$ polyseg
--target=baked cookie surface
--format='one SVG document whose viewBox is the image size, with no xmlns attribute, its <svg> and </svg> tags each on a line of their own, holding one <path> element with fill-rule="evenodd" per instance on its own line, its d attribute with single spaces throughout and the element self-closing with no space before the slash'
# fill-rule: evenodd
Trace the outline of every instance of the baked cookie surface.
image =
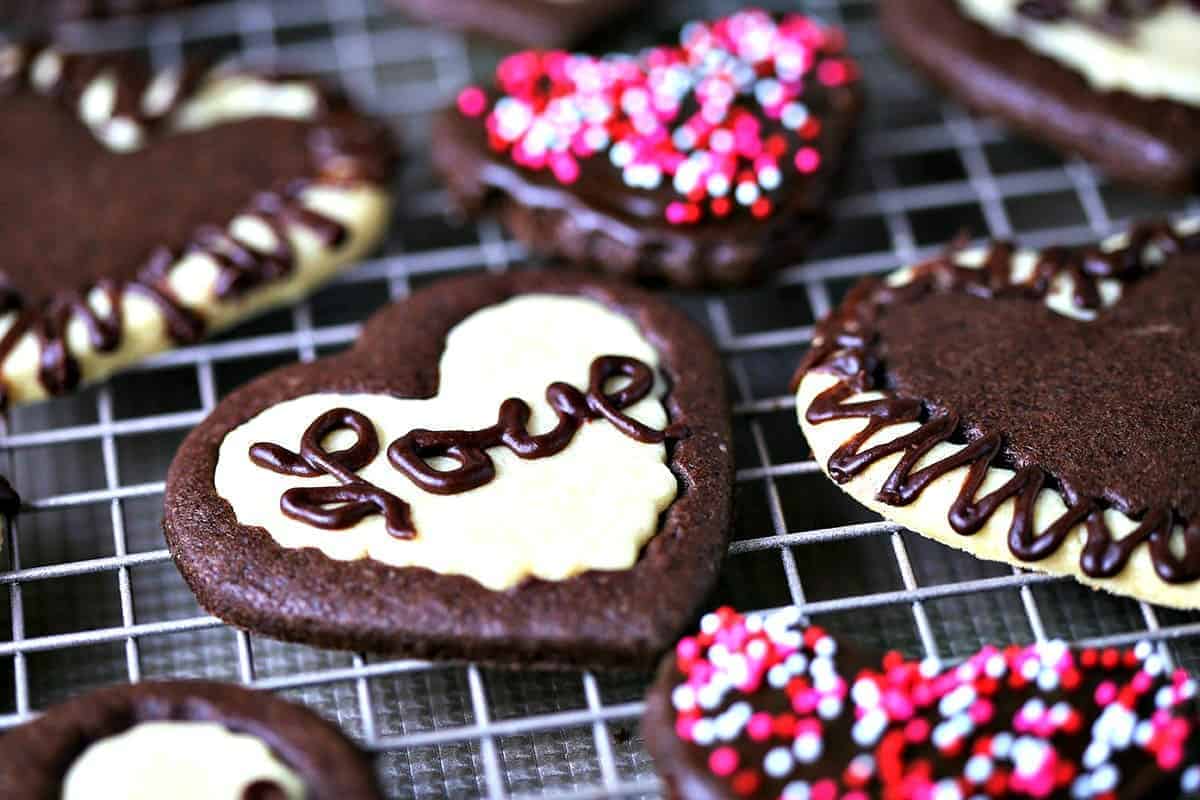
<svg viewBox="0 0 1200 800">
<path fill-rule="evenodd" d="M 280 638 L 325 646 L 414 656 L 553 666 L 646 666 L 669 644 L 712 586 L 727 537 L 732 470 L 726 402 L 718 359 L 704 335 L 668 304 L 637 290 L 565 275 L 517 274 L 449 280 L 388 308 L 372 319 L 350 352 L 272 373 L 230 395 L 185 441 L 168 472 L 165 526 L 172 556 L 206 609 L 236 625 Z"/>
<path fill-rule="evenodd" d="M 356 112 L 341 95 L 310 78 L 202 70 L 193 64 L 151 72 L 137 62 L 114 56 L 67 55 L 51 47 L 16 44 L 0 48 L 0 119 L 6 132 L 0 167 L 5 176 L 0 234 L 7 255 L 0 283 L 0 389 L 5 402 L 20 403 L 64 393 L 159 351 L 192 342 L 265 309 L 293 302 L 364 254 L 380 238 L 388 216 L 393 147 L 385 129 Z"/>
<path fill-rule="evenodd" d="M 389 0 L 391 4 L 418 19 L 485 36 L 526 47 L 548 48 L 570 46 L 639 7 L 639 0 L 461 0 L 454 2 L 439 0 Z"/>
<path fill-rule="evenodd" d="M 1082 155 L 1115 177 L 1163 190 L 1181 192 L 1195 189 L 1200 161 L 1200 140 L 1192 133 L 1200 127 L 1200 59 L 1193 44 L 1200 35 L 1200 9 L 1185 0 L 1146 3 L 1022 2 L 1015 0 L 896 0 L 880 4 L 881 22 L 896 48 L 914 65 L 957 99 L 1061 150 Z"/>
<path fill-rule="evenodd" d="M 1200 790 L 1200 737 L 1196 730 L 1196 682 L 1183 670 L 1170 671 L 1148 642 L 1127 650 L 1072 649 L 1057 640 L 1028 646 L 985 647 L 953 667 L 860 650 L 817 627 L 803 627 L 795 610 L 743 615 L 725 608 L 704 616 L 699 632 L 680 641 L 674 653 L 665 657 L 648 695 L 642 731 L 671 798 L 694 800 L 753 798 L 864 800 L 868 798 L 1108 798 L 1124 800 L 1195 796 Z"/>
<path fill-rule="evenodd" d="M 857 285 L 838 310 L 819 325 L 813 346 L 796 376 L 798 416 L 819 467 L 858 501 L 910 529 L 983 558 L 1072 577 L 1097 588 L 1183 609 L 1200 606 L 1200 450 L 1192 433 L 1200 424 L 1200 407 L 1194 401 L 1200 364 L 1194 344 L 1200 333 L 1200 225 L 1185 223 L 1145 223 L 1096 247 L 1022 250 L 1003 243 L 972 250 L 953 249 L 944 257 Z"/>
<path fill-rule="evenodd" d="M 33 721 L 10 731 L 0 740 L 0 793 L 12 800 L 40 800 L 51 797 L 72 800 L 99 797 L 166 797 L 202 800 L 337 800 L 341 798 L 380 798 L 369 759 L 335 727 L 303 707 L 234 685 L 197 681 L 152 682 L 101 689 L 60 704 Z"/>
<path fill-rule="evenodd" d="M 857 65 L 846 55 L 844 34 L 796 13 L 775 18 L 762 11 L 744 11 L 711 22 L 694 22 L 682 28 L 678 45 L 652 48 L 634 56 L 604 56 L 536 51 L 513 54 L 498 65 L 493 86 L 467 88 L 436 123 L 433 160 L 458 205 L 470 214 L 493 209 L 518 239 L 534 250 L 564 258 L 567 262 L 627 278 L 661 280 L 687 287 L 744 283 L 761 275 L 767 267 L 794 262 L 823 218 L 826 201 L 862 104 Z"/>
</svg>

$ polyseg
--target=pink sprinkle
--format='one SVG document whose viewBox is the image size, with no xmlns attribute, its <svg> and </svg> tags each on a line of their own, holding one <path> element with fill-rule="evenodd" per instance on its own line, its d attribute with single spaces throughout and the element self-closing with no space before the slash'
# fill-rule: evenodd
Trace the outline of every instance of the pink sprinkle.
<svg viewBox="0 0 1200 800">
<path fill-rule="evenodd" d="M 752 715 L 748 721 L 746 727 L 747 733 L 752 740 L 757 741 L 764 741 L 770 737 L 773 726 L 773 721 L 771 715 L 766 712 L 759 712 Z"/>
<path fill-rule="evenodd" d="M 692 717 L 681 716 L 676 719 L 675 729 L 678 737 L 685 741 L 692 741 L 693 737 L 693 730 L 696 720 Z"/>
<path fill-rule="evenodd" d="M 550 165 L 551 169 L 558 181 L 564 184 L 572 184 L 578 180 L 580 173 L 580 168 L 577 161 L 567 153 L 558 153 L 550 158 Z"/>
<path fill-rule="evenodd" d="M 994 707 L 990 700 L 984 699 L 980 699 L 975 702 L 968 711 L 971 720 L 977 724 L 985 724 L 992 718 L 994 711 Z"/>
<path fill-rule="evenodd" d="M 803 174 L 811 174 L 817 171 L 820 165 L 820 155 L 814 148 L 808 147 L 803 147 L 798 150 L 795 156 L 795 165 L 798 171 Z"/>
<path fill-rule="evenodd" d="M 695 659 L 699 654 L 700 647 L 695 638 L 689 636 L 684 638 L 679 641 L 676 647 L 676 654 L 678 659 L 685 662 Z"/>
<path fill-rule="evenodd" d="M 736 752 L 732 747 L 726 746 L 722 746 L 712 751 L 709 757 L 709 767 L 712 772 L 717 775 L 723 777 L 729 776 L 737 769 L 738 763 L 738 756 Z"/>
<path fill-rule="evenodd" d="M 1183 755 L 1182 750 L 1178 743 L 1172 742 L 1164 745 L 1157 754 L 1157 764 L 1164 770 L 1173 770 L 1177 768 L 1182 761 Z"/>
<path fill-rule="evenodd" d="M 1116 699 L 1117 691 L 1115 684 L 1110 681 L 1104 681 L 1096 688 L 1094 696 L 1095 702 L 1100 706 L 1105 706 L 1109 705 Z"/>
<path fill-rule="evenodd" d="M 825 778 L 815 783 L 811 788 L 810 796 L 812 800 L 835 800 L 837 791 L 836 785 L 832 779 Z"/>
<path fill-rule="evenodd" d="M 473 86 L 463 89 L 459 94 L 457 100 L 457 105 L 461 113 L 467 116 L 473 117 L 477 117 L 484 113 L 486 106 L 486 94 L 478 87 Z"/>
<path fill-rule="evenodd" d="M 674 201 L 669 203 L 665 211 L 668 222 L 676 225 L 685 223 L 688 218 L 688 212 L 686 204 L 678 201 Z"/>
</svg>

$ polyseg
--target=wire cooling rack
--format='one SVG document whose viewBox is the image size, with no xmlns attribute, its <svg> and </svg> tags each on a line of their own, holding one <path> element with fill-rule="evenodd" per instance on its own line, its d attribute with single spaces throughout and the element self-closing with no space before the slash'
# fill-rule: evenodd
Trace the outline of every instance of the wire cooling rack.
<svg viewBox="0 0 1200 800">
<path fill-rule="evenodd" d="M 60 35 L 76 49 L 145 49 L 156 62 L 170 62 L 186 50 L 300 66 L 336 78 L 404 135 L 411 157 L 399 186 L 400 203 L 390 239 L 379 254 L 296 308 L 267 315 L 209 343 L 173 351 L 89 391 L 12 413 L 0 450 L 27 504 L 6 532 L 1 579 L 9 598 L 0 615 L 0 729 L 19 723 L 51 704 L 99 685 L 154 678 L 207 677 L 273 690 L 317 709 L 378 755 L 378 770 L 389 797 L 605 797 L 657 795 L 660 789 L 637 728 L 647 676 L 514 672 L 337 653 L 280 643 L 234 631 L 201 611 L 170 562 L 160 530 L 163 477 L 176 446 L 226 392 L 272 367 L 341 349 L 354 339 L 362 321 L 378 307 L 446 274 L 519 268 L 535 262 L 492 221 L 469 226 L 447 218 L 447 199 L 428 169 L 428 114 L 495 62 L 499 50 L 414 25 L 382 3 L 363 0 L 237 0 L 158 17 L 67 26 Z M 1066 581 L 981 562 L 886 524 L 842 496 L 818 471 L 798 429 L 786 383 L 812 335 L 812 324 L 862 275 L 886 271 L 934 252 L 964 227 L 980 236 L 1017 237 L 1033 245 L 1084 242 L 1113 231 L 1133 216 L 1200 210 L 1111 185 L 1086 167 L 1020 140 L 938 98 L 888 55 L 868 0 L 811 0 L 799 6 L 847 29 L 873 99 L 828 236 L 801 263 L 783 270 L 758 289 L 674 298 L 712 332 L 724 355 L 734 398 L 738 469 L 735 537 L 714 602 L 751 610 L 798 604 L 811 619 L 863 643 L 952 660 L 988 642 L 1058 638 L 1100 644 L 1156 639 L 1171 663 L 1194 668 L 1200 655 L 1200 617 L 1098 594 Z M 638 43 L 687 19 L 729 10 L 733 3 L 663 2 L 637 17 L 618 41 Z"/>
</svg>

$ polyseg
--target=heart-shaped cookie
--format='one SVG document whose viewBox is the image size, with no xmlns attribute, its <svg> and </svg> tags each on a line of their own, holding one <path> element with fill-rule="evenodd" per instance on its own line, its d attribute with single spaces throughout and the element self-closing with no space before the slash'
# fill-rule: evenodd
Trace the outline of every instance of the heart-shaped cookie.
<svg viewBox="0 0 1200 800">
<path fill-rule="evenodd" d="M 1071 649 L 1061 642 L 984 649 L 946 670 L 932 661 L 906 661 L 899 653 L 875 654 L 853 648 L 815 627 L 802 628 L 796 609 L 743 616 L 725 607 L 704 617 L 697 635 L 683 639 L 662 664 L 647 699 L 643 731 L 671 798 L 694 800 L 756 798 L 791 800 L 956 800 L 992 798 L 1099 798 L 1126 800 L 1195 796 L 1200 792 L 1200 736 L 1197 732 L 1196 682 L 1181 669 L 1171 673 L 1148 642 L 1129 650 Z"/>
<path fill-rule="evenodd" d="M 0 48 L 0 122 L 6 134 L 0 157 L 4 181 L 0 239 L 5 252 L 0 295 L 0 397 L 14 404 L 68 391 L 156 351 L 192 341 L 264 309 L 292 301 L 363 254 L 380 236 L 387 218 L 392 149 L 385 130 L 357 114 L 340 95 L 309 78 L 265 76 L 182 67 L 150 73 L 137 64 L 113 56 L 69 56 L 47 47 L 13 45 Z"/>
<path fill-rule="evenodd" d="M 493 207 L 518 238 L 534 249 L 560 255 L 572 262 L 628 277 L 663 278 L 682 286 L 738 283 L 752 278 L 767 261 L 796 260 L 798 246 L 819 216 L 861 103 L 856 64 L 845 55 L 843 34 L 796 13 L 777 18 L 752 10 L 683 27 L 678 45 L 652 48 L 634 56 L 605 56 L 532 51 L 511 55 L 497 66 L 495 86 L 467 88 L 437 122 L 433 159 L 458 204 L 470 213 Z"/>
<path fill-rule="evenodd" d="M 1200 126 L 1200 61 L 1194 43 L 1200 36 L 1200 5 L 1190 0 L 1154 0 L 1150 2 L 1095 2 L 1091 0 L 893 0 L 879 5 L 881 25 L 897 48 L 918 68 L 963 103 L 1071 154 L 1082 154 L 1113 176 L 1173 192 L 1195 191 L 1200 182 L 1200 139 L 1193 134 Z"/>
<path fill-rule="evenodd" d="M 797 377 L 798 416 L 819 466 L 857 500 L 913 530 L 981 557 L 1077 578 L 1091 586 L 1175 607 L 1200 607 L 1200 418 L 1197 377 L 1200 373 L 1200 223 L 1146 223 L 1095 248 L 1019 250 L 1003 243 L 976 250 L 952 250 L 942 258 L 858 285 L 837 311 L 822 323 Z"/>
<path fill-rule="evenodd" d="M 355 347 L 344 354 L 274 372 L 233 393 L 184 441 L 167 479 L 165 529 L 175 561 L 204 608 L 234 624 L 287 640 L 421 657 L 468 658 L 508 664 L 645 666 L 672 641 L 711 587 L 726 543 L 732 472 L 727 413 L 719 360 L 702 333 L 666 303 L 639 291 L 567 276 L 519 274 L 452 279 L 394 305 L 369 322 Z"/>
</svg>

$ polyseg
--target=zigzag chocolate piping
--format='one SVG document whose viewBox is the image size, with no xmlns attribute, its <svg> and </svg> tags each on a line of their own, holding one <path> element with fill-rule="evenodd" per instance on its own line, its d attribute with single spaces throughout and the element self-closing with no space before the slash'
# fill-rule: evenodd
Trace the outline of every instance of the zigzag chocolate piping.
<svg viewBox="0 0 1200 800">
<path fill-rule="evenodd" d="M 828 472 L 837 483 L 845 483 L 875 463 L 898 452 L 903 455 L 875 497 L 893 507 L 909 504 L 932 482 L 955 469 L 967 466 L 967 475 L 947 515 L 952 529 L 966 537 L 979 531 L 1006 500 L 1015 499 L 1014 515 L 1008 534 L 1009 549 L 1021 561 L 1039 561 L 1056 552 L 1074 526 L 1084 523 L 1087 535 L 1079 566 L 1091 578 L 1109 578 L 1121 573 L 1140 544 L 1146 543 L 1157 574 L 1167 583 L 1186 583 L 1200 579 L 1200 520 L 1186 520 L 1168 505 L 1150 508 L 1134 530 L 1116 540 L 1104 516 L 1105 506 L 1098 498 L 1077 496 L 1067 488 L 1062 489 L 1067 511 L 1040 534 L 1034 524 L 1035 501 L 1051 476 L 1035 464 L 1019 468 L 1006 483 L 981 498 L 974 497 L 1003 447 L 1004 431 L 992 431 L 970 442 L 952 455 L 914 471 L 915 466 L 938 444 L 949 441 L 960 428 L 960 417 L 948 411 L 927 416 L 927 402 L 882 391 L 879 399 L 845 402 L 860 392 L 880 390 L 877 323 L 883 306 L 914 302 L 931 292 L 956 292 L 991 298 L 1007 296 L 1045 298 L 1063 275 L 1073 282 L 1075 307 L 1091 312 L 1102 308 L 1101 280 L 1129 283 L 1141 279 L 1156 266 L 1150 252 L 1161 256 L 1200 249 L 1200 233 L 1182 234 L 1161 220 L 1134 227 L 1125 246 L 1106 252 L 1096 248 L 1052 248 L 1042 251 L 1029 278 L 1014 282 L 1012 265 L 1014 250 L 1008 243 L 993 243 L 980 269 L 955 264 L 953 252 L 913 268 L 910 281 L 897 286 L 870 279 L 857 285 L 838 311 L 819 324 L 813 347 L 801 365 L 792 385 L 795 391 L 805 372 L 820 371 L 836 374 L 841 380 L 815 398 L 804 415 L 811 425 L 838 419 L 862 418 L 869 421 L 863 430 L 840 445 L 828 458 Z M 862 449 L 883 428 L 904 423 L 919 423 L 918 429 L 891 441 Z M 1170 546 L 1174 528 L 1183 528 L 1182 553 L 1177 556 Z"/>
</svg>

